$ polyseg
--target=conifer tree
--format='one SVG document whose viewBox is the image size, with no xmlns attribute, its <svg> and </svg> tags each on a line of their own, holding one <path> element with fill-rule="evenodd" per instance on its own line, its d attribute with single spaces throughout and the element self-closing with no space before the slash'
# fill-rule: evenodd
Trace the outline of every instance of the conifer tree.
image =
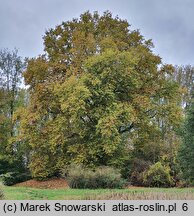
<svg viewBox="0 0 194 216">
<path fill-rule="evenodd" d="M 179 152 L 180 160 L 180 164 L 182 168 L 184 179 L 185 177 L 186 182 L 191 183 L 193 184 L 194 182 L 194 104 L 192 101 L 192 103 L 188 109 L 187 112 L 186 120 L 185 121 L 182 133 L 183 137 L 183 141 Z"/>
</svg>

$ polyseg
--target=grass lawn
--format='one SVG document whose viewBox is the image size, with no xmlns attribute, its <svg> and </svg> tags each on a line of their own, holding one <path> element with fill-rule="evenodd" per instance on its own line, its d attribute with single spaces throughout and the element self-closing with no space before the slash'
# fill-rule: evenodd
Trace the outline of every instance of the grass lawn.
<svg viewBox="0 0 194 216">
<path fill-rule="evenodd" d="M 98 189 L 94 190 L 86 189 L 38 189 L 26 187 L 3 186 L 2 188 L 4 192 L 5 199 L 10 200 L 65 200 L 72 199 L 76 200 L 91 199 L 194 199 L 194 188 L 172 188 L 168 189 L 160 188 L 141 188 L 119 189 L 112 189 L 114 190 L 106 189 Z"/>
</svg>

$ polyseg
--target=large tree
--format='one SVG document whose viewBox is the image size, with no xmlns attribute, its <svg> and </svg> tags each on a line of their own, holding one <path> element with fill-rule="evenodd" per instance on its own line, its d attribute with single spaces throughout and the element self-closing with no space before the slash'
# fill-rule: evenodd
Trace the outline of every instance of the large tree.
<svg viewBox="0 0 194 216">
<path fill-rule="evenodd" d="M 179 87 L 172 79 L 173 68 L 169 65 L 162 65 L 161 58 L 153 53 L 151 49 L 153 45 L 151 40 L 145 40 L 139 31 L 131 31 L 128 22 L 117 17 L 113 18 L 111 12 L 105 12 L 101 17 L 97 12 L 93 14 L 86 12 L 77 19 L 63 23 L 55 28 L 48 31 L 44 37 L 45 55 L 32 59 L 28 63 L 28 67 L 24 75 L 26 84 L 30 86 L 30 105 L 17 114 L 21 124 L 19 139 L 26 139 L 32 148 L 30 168 L 34 177 L 46 177 L 56 174 L 64 165 L 71 162 L 82 163 L 91 166 L 120 164 L 132 149 L 141 152 L 148 140 L 159 140 L 163 121 L 172 129 L 179 121 L 181 110 L 178 105 L 179 95 Z"/>
</svg>

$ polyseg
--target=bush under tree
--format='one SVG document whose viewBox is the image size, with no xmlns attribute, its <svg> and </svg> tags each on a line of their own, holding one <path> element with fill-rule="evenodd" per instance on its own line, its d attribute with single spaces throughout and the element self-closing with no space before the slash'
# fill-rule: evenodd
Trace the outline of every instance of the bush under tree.
<svg viewBox="0 0 194 216">
<path fill-rule="evenodd" d="M 162 165 L 161 161 L 156 163 L 150 166 L 148 170 L 143 173 L 143 182 L 146 186 L 153 187 L 171 187 L 173 184 L 173 180 L 170 174 L 170 167 Z"/>
<path fill-rule="evenodd" d="M 107 188 L 122 188 L 125 186 L 126 182 L 125 180 L 121 178 L 121 175 L 119 171 L 113 168 L 109 167 L 99 167 L 94 169 L 84 168 L 83 166 L 79 165 L 80 166 L 75 165 L 71 165 L 68 169 L 67 174 L 67 180 L 70 187 L 71 188 L 88 189 Z"/>
</svg>

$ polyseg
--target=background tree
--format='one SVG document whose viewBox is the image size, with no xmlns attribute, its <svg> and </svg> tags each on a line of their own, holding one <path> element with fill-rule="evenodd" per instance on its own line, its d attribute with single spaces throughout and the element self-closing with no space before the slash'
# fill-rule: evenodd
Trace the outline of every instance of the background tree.
<svg viewBox="0 0 194 216">
<path fill-rule="evenodd" d="M 183 129 L 182 133 L 183 141 L 179 153 L 180 160 L 180 164 L 182 169 L 184 178 L 188 184 L 193 184 L 194 182 L 194 103 L 192 103 L 187 111 L 187 115 Z"/>
<path fill-rule="evenodd" d="M 21 93 L 20 88 L 22 80 L 22 74 L 24 67 L 24 63 L 19 55 L 17 50 L 10 51 L 6 49 L 0 51 L 0 168 L 0 172 L 5 172 L 10 169 L 14 169 L 15 165 L 21 166 L 16 163 L 17 160 L 14 154 L 17 152 L 15 147 L 9 144 L 9 140 L 15 135 L 16 129 L 13 123 L 13 114 L 17 107 L 21 105 L 20 96 Z"/>
<path fill-rule="evenodd" d="M 191 104 L 192 100 L 192 96 L 194 92 L 194 85 L 193 87 L 194 79 L 194 67 L 190 65 L 186 65 L 184 66 L 175 66 L 175 71 L 173 75 L 173 79 L 179 83 L 182 87 L 184 91 L 183 90 L 182 99 L 182 104 L 181 102 L 182 107 L 186 108 Z"/>
</svg>

